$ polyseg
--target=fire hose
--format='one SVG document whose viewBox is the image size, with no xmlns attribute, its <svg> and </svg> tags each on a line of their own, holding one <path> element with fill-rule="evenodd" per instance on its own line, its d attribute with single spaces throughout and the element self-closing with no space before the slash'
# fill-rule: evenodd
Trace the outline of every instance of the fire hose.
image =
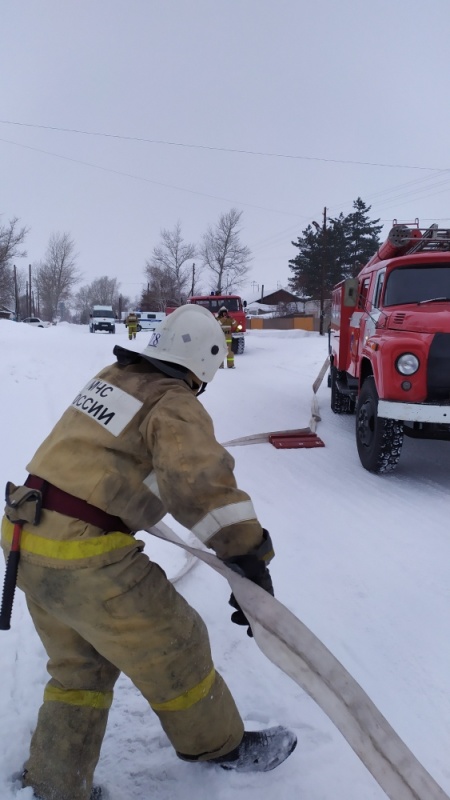
<svg viewBox="0 0 450 800">
<path fill-rule="evenodd" d="M 414 756 L 359 684 L 316 636 L 284 605 L 255 584 L 231 570 L 213 554 L 188 545 L 163 522 L 149 529 L 149 533 L 171 542 L 182 548 L 193 557 L 209 565 L 227 580 L 238 603 L 250 623 L 255 641 L 266 657 L 294 681 L 316 702 L 338 729 L 386 794 L 390 800 L 450 800 L 448 796 Z"/>
</svg>

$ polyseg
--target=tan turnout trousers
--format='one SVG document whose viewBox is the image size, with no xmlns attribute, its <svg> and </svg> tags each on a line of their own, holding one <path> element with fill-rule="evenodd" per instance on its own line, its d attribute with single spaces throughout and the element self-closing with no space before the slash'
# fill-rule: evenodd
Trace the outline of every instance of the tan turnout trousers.
<svg viewBox="0 0 450 800">
<path fill-rule="evenodd" d="M 25 768 L 24 785 L 30 785 L 45 800 L 88 800 L 112 701 L 114 685 L 121 671 L 128 676 L 148 701 L 176 751 L 203 760 L 227 753 L 239 744 L 243 734 L 243 724 L 230 692 L 213 665 L 207 632 L 203 621 L 172 585 L 161 568 L 135 549 L 119 561 L 99 568 L 69 569 L 52 569 L 21 561 L 19 586 L 26 591 L 28 609 L 49 657 L 47 668 L 51 678 L 47 685 Z"/>
</svg>

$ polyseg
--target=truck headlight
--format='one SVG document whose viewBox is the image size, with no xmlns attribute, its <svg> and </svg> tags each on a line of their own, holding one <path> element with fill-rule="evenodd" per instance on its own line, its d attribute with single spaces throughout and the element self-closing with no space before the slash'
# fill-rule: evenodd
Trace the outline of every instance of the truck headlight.
<svg viewBox="0 0 450 800">
<path fill-rule="evenodd" d="M 414 354 L 410 353 L 405 353 L 398 357 L 396 364 L 396 369 L 403 375 L 412 375 L 416 373 L 419 368 L 420 364 L 419 360 Z"/>
<path fill-rule="evenodd" d="M 242 329 L 242 325 L 239 324 L 236 329 L 237 331 L 241 331 Z"/>
</svg>

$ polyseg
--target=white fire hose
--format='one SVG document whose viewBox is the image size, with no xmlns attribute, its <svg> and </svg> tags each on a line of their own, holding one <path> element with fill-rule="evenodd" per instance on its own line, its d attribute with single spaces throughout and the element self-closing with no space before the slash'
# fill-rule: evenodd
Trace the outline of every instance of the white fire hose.
<svg viewBox="0 0 450 800">
<path fill-rule="evenodd" d="M 188 545 L 162 522 L 147 531 L 180 547 L 193 558 L 201 560 L 226 578 L 240 606 L 250 623 L 256 644 L 268 658 L 303 689 L 319 706 L 335 725 L 384 791 L 390 800 L 450 800 L 448 796 L 414 756 L 360 686 L 342 665 L 313 633 L 290 611 L 280 602 L 255 584 L 237 574 L 211 553 Z"/>
</svg>

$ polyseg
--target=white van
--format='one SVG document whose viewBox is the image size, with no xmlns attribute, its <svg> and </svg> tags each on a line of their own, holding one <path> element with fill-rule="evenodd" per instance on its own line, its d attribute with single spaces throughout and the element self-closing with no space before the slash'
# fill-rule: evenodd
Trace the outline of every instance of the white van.
<svg viewBox="0 0 450 800">
<path fill-rule="evenodd" d="M 155 311 L 135 311 L 138 318 L 138 322 L 137 331 L 155 331 L 158 326 L 162 323 L 166 316 L 165 312 Z"/>
<path fill-rule="evenodd" d="M 113 334 L 115 333 L 115 316 L 112 306 L 94 305 L 90 314 L 90 318 L 89 329 L 90 333 L 94 333 L 97 331 L 106 331 Z"/>
</svg>

